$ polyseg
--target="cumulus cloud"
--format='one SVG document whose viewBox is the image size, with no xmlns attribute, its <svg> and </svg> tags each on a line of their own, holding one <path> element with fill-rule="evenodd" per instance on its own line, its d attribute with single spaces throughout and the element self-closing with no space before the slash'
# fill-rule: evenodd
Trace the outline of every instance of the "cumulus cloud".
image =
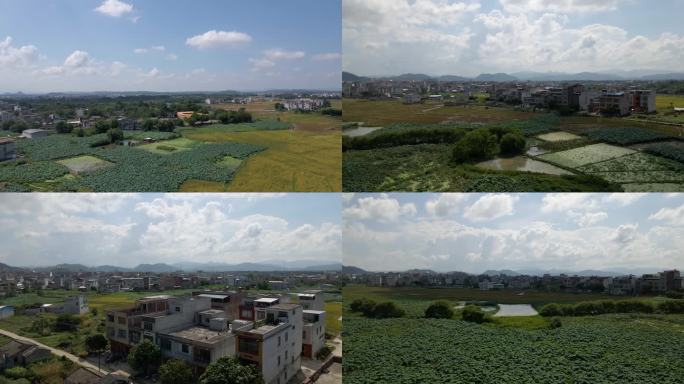
<svg viewBox="0 0 684 384">
<path fill-rule="evenodd" d="M 463 203 L 468 199 L 468 195 L 459 193 L 447 193 L 441 194 L 435 199 L 432 199 L 426 202 L 425 207 L 428 213 L 434 216 L 446 216 L 458 211 Z"/>
<path fill-rule="evenodd" d="M 33 45 L 27 45 L 16 47 L 12 45 L 12 37 L 8 36 L 0 42 L 0 66 L 15 67 L 21 67 L 31 65 L 38 57 L 38 49 Z"/>
<path fill-rule="evenodd" d="M 246 33 L 234 31 L 223 31 L 211 30 L 202 34 L 191 37 L 186 40 L 186 44 L 192 47 L 199 49 L 222 48 L 232 48 L 242 46 L 248 44 L 252 41 L 252 37 Z"/>
<path fill-rule="evenodd" d="M 318 61 L 333 60 L 337 60 L 341 59 L 342 55 L 339 53 L 319 53 L 321 54 L 317 54 L 313 55 L 313 59 Z"/>
<path fill-rule="evenodd" d="M 264 52 L 264 57 L 269 60 L 273 61 L 282 60 L 287 60 L 300 59 L 305 57 L 306 53 L 302 51 L 290 51 L 279 49 L 271 49 Z"/>
<path fill-rule="evenodd" d="M 117 18 L 133 12 L 133 5 L 123 2 L 119 0 L 104 0 L 101 5 L 96 8 L 95 7 L 95 11 L 108 16 Z"/>
<path fill-rule="evenodd" d="M 415 215 L 417 211 L 415 204 L 411 203 L 401 204 L 395 199 L 390 197 L 386 194 L 381 194 L 376 197 L 375 196 L 361 197 L 357 199 L 355 204 L 343 210 L 343 217 L 356 220 L 374 220 L 383 222 L 396 220 L 402 216 L 406 215 L 410 216 Z"/>
<path fill-rule="evenodd" d="M 514 211 L 514 205 L 519 199 L 520 197 L 506 194 L 489 194 L 480 198 L 472 205 L 465 210 L 464 217 L 473 221 L 478 221 L 491 220 L 505 216 L 512 215 Z"/>
<path fill-rule="evenodd" d="M 620 3 L 624 3 L 626 0 L 555 0 L 551 1 L 545 0 L 499 0 L 500 3 L 504 10 L 511 12 L 546 12 L 569 13 L 586 13 L 616 10 Z"/>
<path fill-rule="evenodd" d="M 662 208 L 655 213 L 649 216 L 649 220 L 659 221 L 663 221 L 669 224 L 681 226 L 684 225 L 684 205 L 680 205 L 679 207 L 671 208 Z"/>
<path fill-rule="evenodd" d="M 92 63 L 93 60 L 89 56 L 88 52 L 76 50 L 67 57 L 64 62 L 65 66 L 73 68 L 83 67 Z"/>
</svg>

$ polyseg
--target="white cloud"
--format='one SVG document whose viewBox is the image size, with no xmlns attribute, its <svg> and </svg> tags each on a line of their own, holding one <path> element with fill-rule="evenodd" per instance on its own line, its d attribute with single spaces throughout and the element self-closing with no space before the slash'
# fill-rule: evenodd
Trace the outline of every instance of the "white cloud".
<svg viewBox="0 0 684 384">
<path fill-rule="evenodd" d="M 123 2 L 119 0 L 104 0 L 100 6 L 94 9 L 96 11 L 107 16 L 116 17 L 120 17 L 127 14 L 133 12 L 133 5 Z"/>
<path fill-rule="evenodd" d="M 494 219 L 513 214 L 514 210 L 514 205 L 519 199 L 519 197 L 506 194 L 488 194 L 478 199 L 472 206 L 465 209 L 464 217 L 470 220 L 475 221 L 493 220 Z"/>
<path fill-rule="evenodd" d="M 161 74 L 160 70 L 155 67 L 156 68 L 152 68 L 146 75 L 146 76 L 151 77 L 157 77 Z"/>
<path fill-rule="evenodd" d="M 611 239 L 619 243 L 629 243 L 633 241 L 637 238 L 638 234 L 638 224 L 624 224 L 615 229 Z"/>
<path fill-rule="evenodd" d="M 342 55 L 339 53 L 319 53 L 321 54 L 317 54 L 313 55 L 313 59 L 318 61 L 333 60 L 337 60 L 341 59 Z"/>
<path fill-rule="evenodd" d="M 250 63 L 252 72 L 253 71 L 257 71 L 266 69 L 271 68 L 275 66 L 275 62 L 272 61 L 267 59 L 259 59 L 251 58 L 247 60 Z"/>
<path fill-rule="evenodd" d="M 165 56 L 167 60 L 174 61 L 175 61 L 179 58 L 178 57 L 177 55 L 173 53 L 170 53 Z"/>
<path fill-rule="evenodd" d="M 523 13 L 534 12 L 548 12 L 571 13 L 584 13 L 616 10 L 620 3 L 624 3 L 624 0 L 532 0 L 500 0 L 503 9 L 509 12 Z"/>
<path fill-rule="evenodd" d="M 589 213 L 580 214 L 576 219 L 576 223 L 582 227 L 586 227 L 591 226 L 605 220 L 609 215 L 605 212 L 587 212 Z"/>
<path fill-rule="evenodd" d="M 609 203 L 616 203 L 621 206 L 627 206 L 649 195 L 645 193 L 613 193 L 606 196 L 604 200 Z"/>
<path fill-rule="evenodd" d="M 386 194 L 381 194 L 376 197 L 372 196 L 358 198 L 355 205 L 348 207 L 343 210 L 343 217 L 352 220 L 374 220 L 383 222 L 394 221 L 400 217 L 406 215 L 410 216 L 416 214 L 416 209 L 415 204 L 409 203 L 401 205 L 396 199 L 390 197 Z"/>
<path fill-rule="evenodd" d="M 593 194 L 577 193 L 548 193 L 542 199 L 541 211 L 546 213 L 565 212 L 572 210 L 585 210 L 594 208 L 597 206 Z"/>
<path fill-rule="evenodd" d="M 673 208 L 662 208 L 657 212 L 649 216 L 649 220 L 659 221 L 663 221 L 671 225 L 676 225 L 680 226 L 684 225 L 684 205 Z"/>
<path fill-rule="evenodd" d="M 192 47 L 200 49 L 219 48 L 231 48 L 241 46 L 249 43 L 252 41 L 252 37 L 245 33 L 234 31 L 223 31 L 211 30 L 202 34 L 191 37 L 186 40 L 186 44 Z"/>
<path fill-rule="evenodd" d="M 78 50 L 77 50 L 72 53 L 65 59 L 64 64 L 66 67 L 77 68 L 86 66 L 92 63 L 92 60 L 87 52 Z"/>
<path fill-rule="evenodd" d="M 264 58 L 272 61 L 300 59 L 305 57 L 306 53 L 302 51 L 290 51 L 279 49 L 271 49 L 264 52 Z"/>
<path fill-rule="evenodd" d="M 136 48 L 135 50 L 134 48 L 134 53 L 139 54 L 144 54 L 148 52 L 148 49 L 146 48 Z"/>
<path fill-rule="evenodd" d="M 435 199 L 427 201 L 425 205 L 426 210 L 430 215 L 443 217 L 452 214 L 460 209 L 462 203 L 468 199 L 468 195 L 460 193 L 444 193 L 446 194 L 441 194 Z"/>
<path fill-rule="evenodd" d="M 8 35 L 4 40 L 0 41 L 0 66 L 15 67 L 21 67 L 31 65 L 38 57 L 38 49 L 33 45 L 26 45 L 19 47 L 12 46 L 12 38 Z"/>
</svg>

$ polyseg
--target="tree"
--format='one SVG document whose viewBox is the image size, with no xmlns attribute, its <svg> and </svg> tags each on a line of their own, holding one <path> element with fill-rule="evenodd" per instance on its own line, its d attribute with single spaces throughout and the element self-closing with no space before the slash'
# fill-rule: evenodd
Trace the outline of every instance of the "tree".
<svg viewBox="0 0 684 384">
<path fill-rule="evenodd" d="M 521 153 L 524 151 L 526 143 L 525 138 L 521 134 L 515 133 L 506 133 L 502 138 L 500 144 L 500 153 L 506 155 L 516 155 Z"/>
<path fill-rule="evenodd" d="M 454 313 L 452 309 L 450 304 L 446 301 L 438 301 L 431 304 L 425 311 L 425 318 L 451 319 L 453 317 Z"/>
<path fill-rule="evenodd" d="M 469 322 L 479 323 L 483 323 L 485 320 L 485 314 L 479 306 L 473 305 L 467 305 L 462 312 L 462 319 Z"/>
<path fill-rule="evenodd" d="M 55 322 L 54 327 L 54 331 L 58 332 L 65 331 L 76 331 L 80 325 L 80 317 L 67 313 L 63 313 L 58 316 Z"/>
<path fill-rule="evenodd" d="M 183 361 L 175 359 L 171 359 L 160 366 L 159 371 L 161 384 L 186 384 L 194 381 L 194 377 L 192 368 L 190 365 Z"/>
<path fill-rule="evenodd" d="M 142 124 L 142 129 L 145 131 L 150 131 L 155 129 L 155 121 L 152 119 L 145 119 Z"/>
<path fill-rule="evenodd" d="M 106 337 L 102 334 L 93 334 L 95 335 L 90 335 L 86 337 L 85 342 L 85 346 L 88 353 L 98 353 L 98 371 L 100 367 L 100 359 L 101 353 L 105 351 L 108 345 L 108 341 Z"/>
<path fill-rule="evenodd" d="M 73 129 L 73 127 L 68 124 L 64 121 L 60 121 L 56 123 L 55 128 L 57 132 L 58 133 L 62 134 L 71 133 Z"/>
<path fill-rule="evenodd" d="M 112 128 L 107 131 L 107 136 L 109 140 L 110 143 L 115 143 L 124 139 L 124 135 L 122 130 L 118 128 Z"/>
<path fill-rule="evenodd" d="M 206 371 L 200 376 L 199 384 L 263 384 L 263 379 L 259 370 L 255 365 L 241 365 L 237 359 L 233 358 L 223 357 L 207 367 Z"/>
<path fill-rule="evenodd" d="M 487 129 L 481 128 L 467 133 L 462 139 L 457 142 L 452 152 L 452 158 L 458 162 L 463 162 L 471 160 L 476 160 L 489 158 L 493 156 L 496 151 L 497 143 L 497 136 L 493 134 Z"/>
<path fill-rule="evenodd" d="M 161 352 L 157 346 L 148 340 L 145 340 L 131 349 L 128 358 L 128 364 L 137 372 L 143 373 L 146 375 L 158 369 L 161 362 Z"/>
<path fill-rule="evenodd" d="M 83 128 L 79 128 L 76 132 L 76 136 L 79 137 L 83 137 L 85 136 L 85 132 Z"/>
</svg>

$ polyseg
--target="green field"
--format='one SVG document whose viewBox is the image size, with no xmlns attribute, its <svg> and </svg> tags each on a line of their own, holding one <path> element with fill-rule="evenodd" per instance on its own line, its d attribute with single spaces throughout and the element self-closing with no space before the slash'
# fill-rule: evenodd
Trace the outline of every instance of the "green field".
<svg viewBox="0 0 684 384">
<path fill-rule="evenodd" d="M 684 374 L 684 361 L 681 356 L 684 339 L 684 317 L 675 315 L 603 315 L 594 317 L 564 318 L 562 327 L 555 329 L 532 329 L 473 324 L 458 320 L 412 319 L 394 319 L 380 320 L 344 317 L 344 383 L 421 383 L 426 382 L 465 383 L 678 383 Z"/>
<path fill-rule="evenodd" d="M 501 304 L 531 304 L 538 308 L 547 303 L 571 303 L 616 298 L 601 294 L 572 294 L 568 293 L 506 290 L 500 291 L 482 291 L 474 289 L 442 288 L 396 288 L 356 286 L 344 287 L 345 312 L 343 321 L 344 353 L 344 383 L 368 383 L 383 382 L 402 383 L 435 382 L 462 383 L 607 383 L 628 382 L 651 383 L 676 382 L 684 373 L 684 361 L 680 357 L 684 343 L 684 316 L 655 314 L 616 314 L 585 317 L 563 317 L 559 328 L 551 329 L 549 319 L 539 316 L 505 317 L 490 317 L 488 322 L 477 324 L 461 321 L 458 312 L 453 319 L 425 319 L 422 314 L 429 304 L 437 300 L 491 302 Z M 407 312 L 407 318 L 377 320 L 365 318 L 348 310 L 349 302 L 360 298 L 368 298 L 379 302 L 391 300 Z M 645 297 L 641 300 L 654 301 L 658 298 Z"/>
<path fill-rule="evenodd" d="M 80 156 L 57 161 L 57 163 L 61 164 L 67 167 L 72 173 L 76 174 L 80 174 L 94 171 L 105 168 L 109 166 L 114 165 L 110 162 L 106 161 L 100 159 L 96 157 L 85 155 L 87 156 Z"/>
<path fill-rule="evenodd" d="M 681 161 L 684 157 L 683 148 L 674 144 L 662 144 L 655 141 L 669 140 L 673 142 L 684 134 L 682 127 L 661 124 L 645 119 L 630 119 L 575 116 L 561 117 L 548 113 L 522 111 L 508 107 L 488 107 L 473 104 L 465 107 L 436 107 L 429 104 L 404 104 L 398 100 L 379 101 L 344 99 L 344 122 L 361 122 L 366 126 L 379 126 L 383 128 L 358 138 L 345 138 L 343 158 L 343 190 L 347 192 L 427 191 L 446 192 L 556 192 L 644 190 L 652 192 L 682 190 L 678 172 L 670 162 L 667 169 L 658 169 L 648 174 L 641 170 L 638 175 L 584 171 L 582 167 L 591 164 L 605 162 L 643 150 L 655 155 Z M 478 128 L 517 130 L 527 137 L 527 148 L 537 146 L 541 151 L 530 153 L 527 157 L 551 163 L 576 174 L 562 176 L 518 170 L 493 170 L 452 161 L 451 151 L 460 137 L 433 144 L 420 143 L 419 133 L 422 128 L 426 135 L 435 130 L 468 130 Z M 624 147 L 651 142 L 650 149 Z M 639 160 L 638 156 L 624 161 Z"/>
<path fill-rule="evenodd" d="M 173 153 L 177 151 L 190 150 L 202 144 L 201 143 L 193 140 L 190 140 L 182 137 L 169 140 L 165 140 L 158 142 L 147 144 L 137 146 L 136 148 L 142 149 L 148 151 L 152 153 L 158 154 L 165 155 Z"/>
</svg>

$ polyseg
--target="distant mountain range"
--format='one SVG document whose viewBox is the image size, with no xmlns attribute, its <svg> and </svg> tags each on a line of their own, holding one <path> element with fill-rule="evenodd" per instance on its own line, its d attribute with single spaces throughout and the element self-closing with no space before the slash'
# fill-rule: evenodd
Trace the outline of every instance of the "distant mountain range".
<svg viewBox="0 0 684 384">
<path fill-rule="evenodd" d="M 343 72 L 343 81 L 391 80 L 398 81 L 424 81 L 428 80 L 445 81 L 472 81 L 495 82 L 532 81 L 617 81 L 636 80 L 651 81 L 674 80 L 684 80 L 684 72 L 662 73 L 654 73 L 654 71 L 644 71 L 617 71 L 613 73 L 584 72 L 576 73 L 551 72 L 547 73 L 536 72 L 498 73 L 484 73 L 474 77 L 467 77 L 452 75 L 447 75 L 435 77 L 424 74 L 409 73 L 396 76 L 374 77 L 359 76 L 348 72 Z"/>
<path fill-rule="evenodd" d="M 512 270 L 508 269 L 496 270 L 487 270 L 481 273 L 468 273 L 460 271 L 452 271 L 443 273 L 455 274 L 474 275 L 486 275 L 493 276 L 497 275 L 518 276 L 524 275 L 535 276 L 541 276 L 545 274 L 554 275 L 566 274 L 573 277 L 573 275 L 586 277 L 593 276 L 610 276 L 639 275 L 655 273 L 663 271 L 663 268 L 652 267 L 654 268 L 612 268 L 609 270 L 596 270 L 590 269 L 577 271 L 562 269 L 532 269 Z M 351 266 L 342 266 L 342 274 L 358 274 L 378 273 L 364 270 L 360 268 Z M 431 270 L 425 269 L 412 269 L 410 270 L 402 271 L 402 273 L 414 273 L 418 272 L 429 273 L 438 273 Z"/>
<path fill-rule="evenodd" d="M 12 270 L 17 271 L 21 270 L 52 271 L 59 269 L 75 272 L 106 272 L 110 273 L 117 272 L 165 273 L 178 271 L 193 272 L 201 270 L 215 272 L 276 272 L 299 271 L 307 272 L 340 271 L 343 266 L 339 263 L 309 261 L 280 261 L 274 260 L 270 262 L 241 263 L 237 264 L 185 262 L 170 264 L 161 263 L 153 264 L 141 264 L 132 268 L 107 265 L 97 266 L 87 266 L 80 264 L 60 264 L 53 266 L 44 266 L 32 268 L 28 267 L 14 267 L 0 263 L 0 270 Z"/>
</svg>

